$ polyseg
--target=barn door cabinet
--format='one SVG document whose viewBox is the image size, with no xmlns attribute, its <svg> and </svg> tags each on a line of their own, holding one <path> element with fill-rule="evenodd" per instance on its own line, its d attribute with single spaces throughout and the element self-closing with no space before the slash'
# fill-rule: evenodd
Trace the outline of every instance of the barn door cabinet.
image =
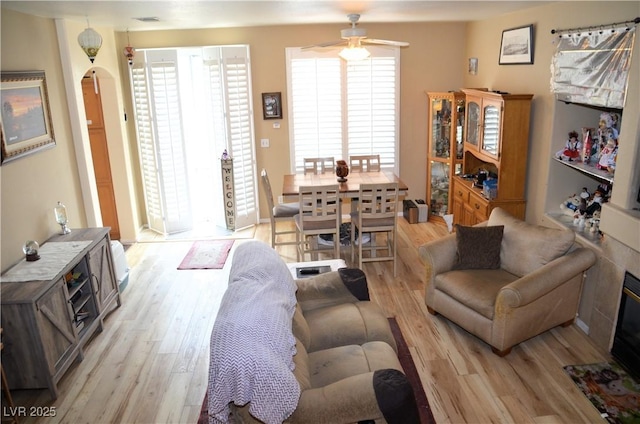
<svg viewBox="0 0 640 424">
<path fill-rule="evenodd" d="M 2 361 L 11 389 L 31 389 L 48 388 L 53 398 L 57 398 L 58 393 L 57 384 L 76 359 L 83 360 L 83 347 L 97 332 L 102 330 L 105 315 L 115 305 L 121 305 L 110 249 L 109 228 L 74 229 L 70 234 L 54 236 L 46 242 L 70 242 L 81 241 L 89 243 L 62 267 L 61 271 L 51 280 L 26 281 L 3 281 L 1 285 L 3 340 L 4 345 Z"/>
<path fill-rule="evenodd" d="M 452 187 L 452 207 L 455 223 L 463 225 L 472 225 L 486 220 L 494 207 L 501 207 L 516 217 L 523 219 L 526 211 L 525 190 L 531 104 L 532 94 L 512 94 L 474 89 L 461 89 L 465 96 L 465 119 L 463 167 L 462 175 L 454 176 Z M 497 190 L 487 195 L 480 186 L 476 186 L 472 177 L 482 170 L 487 172 L 497 183 Z"/>
</svg>

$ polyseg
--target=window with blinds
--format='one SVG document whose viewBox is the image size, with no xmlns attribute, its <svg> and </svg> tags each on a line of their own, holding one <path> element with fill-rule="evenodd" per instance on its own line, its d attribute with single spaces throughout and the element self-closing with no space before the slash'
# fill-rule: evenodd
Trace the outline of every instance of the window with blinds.
<svg viewBox="0 0 640 424">
<path fill-rule="evenodd" d="M 234 159 L 236 222 L 237 228 L 257 223 L 256 181 L 254 161 L 252 108 L 248 46 L 218 46 L 197 48 L 139 50 L 131 70 L 132 91 L 148 220 L 150 228 L 166 234 L 192 229 L 193 217 L 202 222 L 224 225 L 224 210 L 219 157 L 225 148 Z"/>
<path fill-rule="evenodd" d="M 326 49 L 319 51 L 311 49 L 287 48 L 286 53 L 287 61 L 288 103 L 290 117 L 291 163 L 292 172 L 303 172 L 303 157 L 333 156 L 337 159 L 347 159 L 352 155 L 380 154 L 381 167 L 398 172 L 399 120 L 399 48 L 390 46 L 366 46 L 371 53 L 370 59 L 347 62 L 339 58 L 337 49 Z"/>
</svg>

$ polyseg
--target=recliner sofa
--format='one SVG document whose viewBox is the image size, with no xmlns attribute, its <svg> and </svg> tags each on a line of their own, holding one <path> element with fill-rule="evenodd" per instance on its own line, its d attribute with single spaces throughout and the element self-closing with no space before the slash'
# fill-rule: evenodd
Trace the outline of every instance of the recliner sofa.
<svg viewBox="0 0 640 424">
<path fill-rule="evenodd" d="M 243 242 L 234 252 L 228 288 L 224 296 L 212 331 L 208 396 L 209 422 L 261 423 L 354 423 L 364 421 L 411 424 L 420 422 L 412 387 L 403 373 L 396 352 L 396 345 L 387 319 L 381 309 L 370 301 L 364 273 L 358 269 L 345 269 L 295 281 L 286 265 L 274 250 L 263 242 Z"/>
</svg>

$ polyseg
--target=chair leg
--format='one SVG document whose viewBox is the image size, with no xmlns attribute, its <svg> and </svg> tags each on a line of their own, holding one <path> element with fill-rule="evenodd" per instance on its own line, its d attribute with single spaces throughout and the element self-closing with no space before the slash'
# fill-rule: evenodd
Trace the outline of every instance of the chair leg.
<svg viewBox="0 0 640 424">
<path fill-rule="evenodd" d="M 351 227 L 351 263 L 353 263 L 355 259 L 355 224 L 352 219 L 350 227 Z"/>
</svg>

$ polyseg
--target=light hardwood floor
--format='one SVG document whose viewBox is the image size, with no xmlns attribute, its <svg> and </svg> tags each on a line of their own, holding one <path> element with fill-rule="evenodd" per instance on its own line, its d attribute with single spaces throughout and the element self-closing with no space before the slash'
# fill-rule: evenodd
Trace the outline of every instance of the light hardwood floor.
<svg viewBox="0 0 640 424">
<path fill-rule="evenodd" d="M 46 390 L 15 391 L 15 404 L 28 408 L 33 405 L 55 407 L 56 416 L 52 418 L 20 417 L 22 423 L 196 423 L 207 384 L 209 353 L 209 337 L 226 283 L 231 260 L 220 270 L 176 271 L 191 242 L 154 242 L 133 244 L 126 253 L 131 270 L 129 285 L 122 294 L 123 304 L 106 318 L 104 330 L 86 346 L 84 360 L 75 364 L 60 382 L 60 397 L 52 403 Z M 562 370 L 562 365 L 601 362 L 609 359 L 608 354 L 597 349 L 576 326 L 559 327 L 515 347 L 510 355 L 503 358 L 494 355 L 486 344 L 440 316 L 433 317 L 427 313 L 423 298 L 424 270 L 416 248 L 427 241 L 446 234 L 446 227 L 428 223 L 411 225 L 399 218 L 399 260 L 397 277 L 393 279 L 391 262 L 365 264 L 372 300 L 378 303 L 389 316 L 396 316 L 410 348 L 437 423 L 592 423 L 605 422 Z M 253 238 L 269 243 L 269 224 L 260 224 Z M 294 247 L 284 246 L 278 250 L 287 263 L 296 261 Z M 236 240 L 234 247 L 246 241 Z"/>
</svg>

